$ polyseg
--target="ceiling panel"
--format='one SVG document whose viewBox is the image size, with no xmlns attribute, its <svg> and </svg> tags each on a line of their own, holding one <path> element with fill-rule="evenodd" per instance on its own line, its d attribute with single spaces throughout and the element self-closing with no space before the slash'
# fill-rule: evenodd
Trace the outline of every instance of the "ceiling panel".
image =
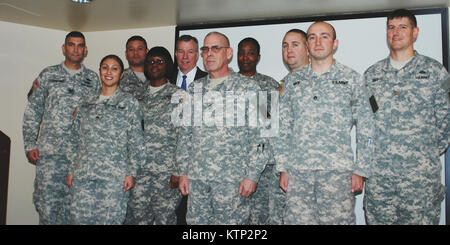
<svg viewBox="0 0 450 245">
<path fill-rule="evenodd" d="M 356 0 L 247 0 L 117 0 L 94 0 L 89 4 L 80 4 L 74 3 L 70 0 L 0 0 L 0 21 L 10 22 L 68 31 L 72 30 L 89 31 L 111 30 L 197 24 L 202 23 L 229 22 L 296 17 L 376 11 L 399 8 L 424 8 L 449 6 L 450 0 Z"/>
</svg>

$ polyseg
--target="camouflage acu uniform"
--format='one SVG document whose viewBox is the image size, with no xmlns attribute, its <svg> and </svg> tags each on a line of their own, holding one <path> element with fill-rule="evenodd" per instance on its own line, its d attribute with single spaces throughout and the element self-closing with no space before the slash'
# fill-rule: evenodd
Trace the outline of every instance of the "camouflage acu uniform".
<svg viewBox="0 0 450 245">
<path fill-rule="evenodd" d="M 137 171 L 145 162 L 145 152 L 142 125 L 142 116 L 138 102 L 134 97 L 118 89 L 113 96 L 102 101 L 98 101 L 97 97 L 93 97 L 84 102 L 78 109 L 72 130 L 70 157 L 71 164 L 69 169 L 73 176 L 71 214 L 71 224 L 122 224 L 125 217 L 129 191 L 123 192 L 123 185 L 125 176 L 136 176 Z"/>
<path fill-rule="evenodd" d="M 211 125 L 210 119 L 204 114 L 213 107 L 214 103 L 208 101 L 203 97 L 202 109 L 203 113 L 203 120 L 200 125 L 195 124 L 196 118 L 202 117 L 202 113 L 196 113 L 195 100 L 192 118 L 194 122 L 190 121 L 190 126 L 181 127 L 177 149 L 177 162 L 180 167 L 180 175 L 187 175 L 190 182 L 187 217 L 187 224 L 247 224 L 249 215 L 249 206 L 248 199 L 241 197 L 238 193 L 239 182 L 244 178 L 257 182 L 260 174 L 264 167 L 265 163 L 258 159 L 262 149 L 259 137 L 260 130 L 255 126 L 251 127 L 249 112 L 258 113 L 251 103 L 239 103 L 235 101 L 234 106 L 236 106 L 233 116 L 236 120 L 237 111 L 243 109 L 245 113 L 244 117 L 245 123 L 241 125 L 232 120 L 234 126 L 228 126 L 230 117 L 225 120 L 219 114 L 219 120 L 223 125 Z M 206 95 L 212 91 L 217 103 L 223 103 L 224 115 L 226 114 L 225 98 L 232 92 L 237 98 L 243 98 L 245 92 L 253 92 L 256 97 L 260 89 L 255 81 L 232 71 L 224 82 L 212 89 L 208 87 L 211 82 L 208 76 L 195 81 L 189 85 L 188 91 L 193 99 Z"/>
<path fill-rule="evenodd" d="M 278 171 L 289 173 L 289 184 L 287 192 L 284 220 L 285 224 L 355 224 L 354 203 L 354 197 L 351 191 L 351 177 L 353 173 L 365 177 L 369 175 L 370 148 L 368 145 L 371 128 L 369 124 L 371 115 L 367 97 L 360 82 L 360 75 L 351 69 L 335 61 L 329 70 L 321 75 L 317 75 L 309 65 L 286 77 L 286 87 L 280 97 L 280 136 L 274 139 L 274 152 Z M 357 125 L 357 158 L 354 162 L 350 132 L 353 124 Z"/>
<path fill-rule="evenodd" d="M 379 109 L 374 113 L 375 137 L 373 141 L 374 145 L 373 175 L 367 182 L 364 203 L 367 224 L 438 224 L 440 213 L 440 204 L 444 196 L 445 188 L 440 181 L 441 165 L 439 155 L 443 153 L 449 144 L 449 109 L 448 94 L 445 90 L 445 83 L 449 84 L 449 77 L 447 72 L 441 64 L 431 58 L 421 55 L 416 52 L 412 60 L 399 70 L 392 67 L 388 58 L 380 61 L 368 69 L 363 76 L 368 91 L 368 95 L 373 97 Z"/>
<path fill-rule="evenodd" d="M 267 143 L 264 148 L 266 159 L 264 159 L 266 165 L 259 179 L 257 189 L 255 193 L 251 195 L 250 200 L 251 204 L 249 224 L 254 225 L 279 225 L 283 224 L 282 219 L 285 202 L 285 194 L 279 186 L 279 179 L 280 173 L 275 170 L 275 161 L 273 156 L 272 139 L 267 139 Z M 268 116 L 270 119 L 271 105 L 271 92 L 280 90 L 280 85 L 274 78 L 258 73 L 256 73 L 252 78 L 256 81 L 261 88 L 261 91 L 267 91 L 267 104 Z"/>
<path fill-rule="evenodd" d="M 68 170 L 68 161 L 66 157 L 66 143 L 70 134 L 69 130 L 72 123 L 72 116 L 82 97 L 89 94 L 96 94 L 99 90 L 100 84 L 97 74 L 82 65 L 81 72 L 71 76 L 65 69 L 63 63 L 45 68 L 34 82 L 27 106 L 25 110 L 23 122 L 23 137 L 26 154 L 31 150 L 38 149 L 40 158 L 36 164 L 36 175 L 34 185 L 33 201 L 39 216 L 39 224 L 66 224 L 68 215 L 68 195 L 69 191 L 65 183 Z"/>
<path fill-rule="evenodd" d="M 132 190 L 128 206 L 126 224 L 138 224 L 175 225 L 177 221 L 175 210 L 181 199 L 181 194 L 177 188 L 173 189 L 169 189 L 170 175 L 179 176 L 178 169 L 175 164 L 175 157 L 177 138 L 177 133 L 176 128 L 171 121 L 171 115 L 173 110 L 176 105 L 171 103 L 172 94 L 182 90 L 168 82 L 159 91 L 154 94 L 147 93 L 140 103 L 143 114 L 145 128 L 144 135 L 147 157 L 146 163 L 138 172 L 136 179 L 136 187 Z"/>
<path fill-rule="evenodd" d="M 132 69 L 128 68 L 124 70 L 124 76 L 119 83 L 119 88 L 123 91 L 131 94 L 137 99 L 140 101 L 144 98 L 146 90 L 150 83 L 148 79 L 144 82 L 139 79 Z"/>
</svg>

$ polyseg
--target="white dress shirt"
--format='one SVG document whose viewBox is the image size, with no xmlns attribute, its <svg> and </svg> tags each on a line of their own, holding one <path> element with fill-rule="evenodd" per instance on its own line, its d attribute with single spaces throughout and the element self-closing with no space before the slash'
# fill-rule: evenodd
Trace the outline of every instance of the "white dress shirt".
<svg viewBox="0 0 450 245">
<path fill-rule="evenodd" d="M 188 85 L 194 81 L 197 70 L 197 67 L 196 67 L 190 71 L 186 74 L 183 74 L 179 68 L 178 69 L 178 74 L 177 78 L 176 85 L 177 86 L 181 88 L 182 83 L 183 79 L 183 75 L 186 75 L 186 90 L 188 90 Z"/>
</svg>

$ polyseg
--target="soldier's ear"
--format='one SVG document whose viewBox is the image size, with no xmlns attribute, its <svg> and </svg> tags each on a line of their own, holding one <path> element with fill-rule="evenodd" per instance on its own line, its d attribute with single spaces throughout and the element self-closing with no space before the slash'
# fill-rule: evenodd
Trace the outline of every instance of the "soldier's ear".
<svg viewBox="0 0 450 245">
<path fill-rule="evenodd" d="M 413 30 L 413 36 L 415 42 L 419 34 L 419 27 L 414 27 Z"/>
<path fill-rule="evenodd" d="M 339 42 L 336 38 L 333 42 L 333 50 L 336 50 L 338 48 L 338 44 Z"/>
<path fill-rule="evenodd" d="M 230 46 L 228 49 L 227 47 L 227 56 L 228 60 L 232 60 L 231 59 L 233 55 L 233 50 Z"/>
<path fill-rule="evenodd" d="M 62 47 L 62 52 L 64 56 L 66 55 L 65 48 L 65 44 L 63 44 Z"/>
<path fill-rule="evenodd" d="M 87 57 L 88 53 L 88 47 L 86 46 L 85 45 L 84 54 L 83 53 L 84 57 Z"/>
</svg>

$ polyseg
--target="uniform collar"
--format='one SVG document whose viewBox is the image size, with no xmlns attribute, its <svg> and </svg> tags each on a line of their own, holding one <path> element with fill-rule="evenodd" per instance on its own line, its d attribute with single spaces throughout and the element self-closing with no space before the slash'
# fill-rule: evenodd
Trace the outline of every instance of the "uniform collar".
<svg viewBox="0 0 450 245">
<path fill-rule="evenodd" d="M 413 58 L 404 66 L 401 70 L 411 69 L 411 67 L 415 67 L 415 65 L 417 61 L 418 57 L 420 54 L 415 50 Z M 385 59 L 383 67 L 384 72 L 385 71 L 399 71 L 393 67 L 390 63 L 390 56 L 389 56 Z"/>
<path fill-rule="evenodd" d="M 171 84 L 169 79 L 166 79 L 166 82 L 163 86 L 162 84 L 162 88 L 159 89 L 156 93 L 152 94 L 151 95 L 150 90 L 152 86 L 151 87 L 151 82 L 148 80 L 147 79 L 148 83 L 146 88 L 145 95 L 143 96 L 147 96 L 151 97 L 162 93 L 169 88 L 170 84 Z"/>
<path fill-rule="evenodd" d="M 334 61 L 332 65 L 327 71 L 322 74 L 321 75 L 321 76 L 325 75 L 329 73 L 334 73 L 339 70 L 340 64 L 335 58 Z M 307 66 L 307 70 L 309 74 L 314 76 L 318 76 L 314 71 L 311 66 L 311 64 L 310 62 Z M 299 71 L 302 69 L 297 70 Z"/>
<path fill-rule="evenodd" d="M 123 101 L 123 96 L 124 92 L 119 88 L 118 88 L 115 93 L 110 97 L 112 98 L 107 99 L 106 102 L 107 104 L 112 105 L 116 105 Z"/>
<path fill-rule="evenodd" d="M 64 67 L 65 65 L 64 66 L 64 61 L 62 61 L 59 66 L 60 66 L 60 69 L 66 73 L 68 74 L 68 73 Z M 84 65 L 82 63 L 81 65 L 80 71 L 81 70 L 79 73 L 81 74 L 84 74 L 86 69 Z"/>
<path fill-rule="evenodd" d="M 221 88 L 228 85 L 228 84 L 227 80 L 228 82 L 231 78 L 232 81 L 236 76 L 241 76 L 241 74 L 234 72 L 234 70 L 233 69 L 229 67 L 230 74 L 227 76 L 226 76 L 224 81 L 212 89 L 215 90 L 221 90 Z M 209 74 L 208 73 L 206 81 L 203 85 L 203 90 L 206 90 L 204 89 L 209 88 L 209 84 L 211 83 L 211 79 Z"/>
<path fill-rule="evenodd" d="M 114 106 L 118 104 L 122 101 L 123 101 L 123 95 L 124 93 L 119 87 L 114 94 L 100 103 L 103 103 Z M 86 98 L 86 103 L 89 104 L 96 104 L 100 95 L 101 91 L 97 94 L 93 94 Z"/>
</svg>

